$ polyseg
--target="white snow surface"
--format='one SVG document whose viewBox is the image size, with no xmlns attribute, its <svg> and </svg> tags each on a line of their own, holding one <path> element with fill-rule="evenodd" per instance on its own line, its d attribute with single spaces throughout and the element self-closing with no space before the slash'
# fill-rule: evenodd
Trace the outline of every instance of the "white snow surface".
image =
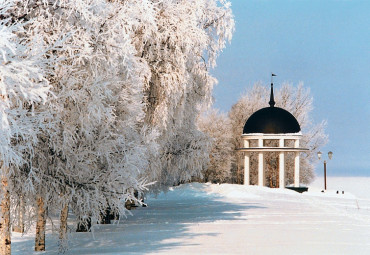
<svg viewBox="0 0 370 255">
<path fill-rule="evenodd" d="M 167 193 L 162 193 L 157 196 L 148 196 L 145 202 L 150 206 L 133 210 L 133 215 L 115 225 L 99 225 L 94 228 L 94 233 L 70 233 L 69 238 L 70 249 L 66 254 L 226 254 L 370 254 L 370 178 L 348 177 L 328 178 L 328 188 L 333 187 L 325 193 L 321 193 L 322 183 L 318 180 L 313 183 L 308 192 L 300 194 L 290 190 L 271 189 L 262 187 L 225 184 L 205 184 L 193 183 L 171 188 Z M 46 245 L 47 249 L 45 253 L 33 253 L 34 234 L 21 235 L 17 233 L 12 234 L 12 254 L 57 254 L 57 234 L 52 234 L 50 230 L 47 235 Z"/>
</svg>

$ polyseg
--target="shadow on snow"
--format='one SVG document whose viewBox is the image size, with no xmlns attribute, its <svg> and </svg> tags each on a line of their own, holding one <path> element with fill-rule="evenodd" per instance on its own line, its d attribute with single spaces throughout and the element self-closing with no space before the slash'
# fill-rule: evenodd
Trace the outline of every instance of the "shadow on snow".
<svg viewBox="0 0 370 255">
<path fill-rule="evenodd" d="M 203 233 L 199 234 L 189 233 L 188 228 L 199 223 L 211 223 L 217 221 L 238 221 L 244 212 L 250 209 L 263 207 L 253 204 L 237 204 L 220 201 L 220 197 L 214 194 L 208 194 L 202 189 L 200 184 L 188 184 L 176 188 L 164 194 L 162 193 L 155 198 L 153 195 L 147 198 L 148 207 L 142 208 L 140 207 L 133 211 L 134 216 L 129 216 L 119 224 L 109 225 L 97 225 L 94 229 L 94 234 L 90 233 L 71 233 L 69 236 L 69 251 L 65 254 L 128 254 L 132 253 L 137 254 L 143 254 L 151 252 L 158 252 L 167 250 L 177 246 L 183 246 L 186 244 L 171 240 L 177 238 L 191 240 L 196 236 L 215 236 L 219 233 Z M 57 254 L 57 235 L 47 234 L 46 246 L 47 250 L 44 254 Z M 14 243 L 12 249 L 15 254 L 22 254 L 28 247 L 33 249 L 33 239 L 20 242 Z M 192 242 L 190 246 L 195 246 L 200 245 Z"/>
</svg>

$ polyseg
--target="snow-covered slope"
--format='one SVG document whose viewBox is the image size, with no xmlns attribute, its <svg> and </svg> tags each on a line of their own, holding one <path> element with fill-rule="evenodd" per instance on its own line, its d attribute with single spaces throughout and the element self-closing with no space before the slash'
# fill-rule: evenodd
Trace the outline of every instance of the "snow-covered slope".
<svg viewBox="0 0 370 255">
<path fill-rule="evenodd" d="M 101 225 L 94 228 L 94 236 L 90 233 L 70 233 L 70 254 L 234 254 L 370 254 L 370 200 L 357 198 L 348 192 L 336 194 L 336 190 L 321 193 L 319 187 L 312 187 L 308 193 L 299 194 L 293 191 L 227 184 L 217 185 L 193 183 L 173 188 L 167 193 L 147 198 L 148 207 L 134 210 L 134 215 L 118 225 Z M 32 234 L 22 238 L 17 234 L 13 234 L 13 254 L 32 254 L 33 246 Z M 50 234 L 47 237 L 47 254 L 56 254 L 57 246 L 56 238 Z"/>
</svg>

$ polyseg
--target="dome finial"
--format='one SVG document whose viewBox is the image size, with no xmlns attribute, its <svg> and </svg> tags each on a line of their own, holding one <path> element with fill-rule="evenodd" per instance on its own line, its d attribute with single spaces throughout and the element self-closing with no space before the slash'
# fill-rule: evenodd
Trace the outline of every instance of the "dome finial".
<svg viewBox="0 0 370 255">
<path fill-rule="evenodd" d="M 277 76 L 275 74 L 271 73 L 271 87 L 270 102 L 269 100 L 270 107 L 274 107 L 275 104 L 273 90 L 273 76 Z"/>
</svg>

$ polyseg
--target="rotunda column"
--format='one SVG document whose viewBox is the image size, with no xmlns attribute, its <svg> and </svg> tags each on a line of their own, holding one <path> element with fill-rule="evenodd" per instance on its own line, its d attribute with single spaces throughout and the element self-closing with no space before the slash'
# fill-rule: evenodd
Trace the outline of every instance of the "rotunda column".
<svg viewBox="0 0 370 255">
<path fill-rule="evenodd" d="M 244 157 L 244 185 L 250 185 L 250 156 L 248 152 L 245 152 Z M 249 140 L 244 140 L 244 148 L 249 148 Z"/>
<path fill-rule="evenodd" d="M 279 188 L 285 188 L 285 157 L 283 149 L 279 154 Z M 282 148 L 284 147 L 284 139 L 279 139 L 279 147 Z"/>
<path fill-rule="evenodd" d="M 264 186 L 264 156 L 263 152 L 259 152 L 258 155 L 258 186 Z M 259 138 L 261 139 L 258 139 L 258 145 L 261 149 L 263 146 L 263 139 Z"/>
<path fill-rule="evenodd" d="M 300 159 L 299 152 L 295 152 L 295 163 L 294 180 L 294 185 L 295 187 L 299 187 L 300 179 Z M 294 146 L 295 148 L 299 148 L 299 139 L 296 139 L 295 142 Z"/>
</svg>

